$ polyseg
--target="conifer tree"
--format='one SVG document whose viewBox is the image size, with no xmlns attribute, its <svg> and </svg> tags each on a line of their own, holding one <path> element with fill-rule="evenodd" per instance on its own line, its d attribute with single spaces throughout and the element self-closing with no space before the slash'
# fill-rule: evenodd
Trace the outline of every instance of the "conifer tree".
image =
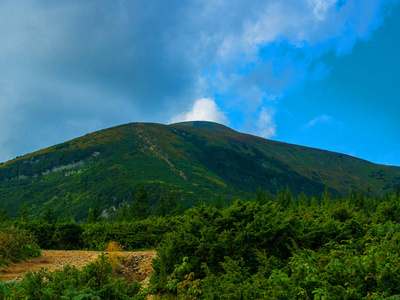
<svg viewBox="0 0 400 300">
<path fill-rule="evenodd" d="M 263 192 L 262 192 L 260 187 L 259 187 L 257 192 L 255 196 L 255 200 L 258 204 L 263 205 L 265 204 L 265 196 Z"/>
<path fill-rule="evenodd" d="M 25 222 L 29 220 L 28 216 L 29 212 L 26 202 L 24 202 L 22 208 L 21 206 L 20 217 L 21 221 L 24 221 Z"/>
<path fill-rule="evenodd" d="M 357 199 L 357 194 L 354 189 L 350 189 L 349 197 L 348 199 L 350 204 L 353 205 L 354 205 Z"/>
<path fill-rule="evenodd" d="M 132 204 L 132 208 L 133 216 L 137 219 L 143 219 L 147 218 L 150 214 L 150 207 L 148 195 L 146 190 L 143 184 L 142 183 L 135 195 L 135 198 L 133 203 Z"/>
<path fill-rule="evenodd" d="M 224 206 L 222 198 L 219 195 L 217 199 L 213 201 L 213 205 L 218 209 L 220 210 L 224 208 Z"/>
<path fill-rule="evenodd" d="M 100 221 L 101 219 L 101 213 L 97 201 L 94 206 L 90 209 L 88 214 L 87 223 L 95 223 Z"/>
<path fill-rule="evenodd" d="M 329 190 L 328 184 L 326 182 L 325 184 L 325 190 L 323 196 L 324 204 L 329 204 L 331 199 L 331 194 Z"/>
<path fill-rule="evenodd" d="M 283 205 L 284 201 L 284 191 L 282 186 L 277 192 L 276 197 L 276 203 L 280 205 Z"/>
<path fill-rule="evenodd" d="M 356 205 L 358 209 L 359 207 L 360 209 L 364 208 L 366 200 L 366 197 L 364 193 L 362 192 L 357 195 Z"/>
<path fill-rule="evenodd" d="M 8 220 L 9 216 L 8 218 L 8 208 L 7 204 L 5 204 L 2 209 L 0 215 L 0 222 L 4 222 L 4 221 Z"/>
<path fill-rule="evenodd" d="M 293 201 L 293 196 L 289 187 L 288 185 L 284 195 L 284 205 L 286 208 L 290 207 Z"/>
<path fill-rule="evenodd" d="M 319 206 L 319 203 L 315 196 L 312 196 L 310 201 L 310 205 L 311 207 L 315 207 Z"/>
<path fill-rule="evenodd" d="M 267 203 L 273 200 L 271 199 L 273 198 L 271 198 L 269 190 L 267 188 L 265 195 L 265 203 Z"/>
<path fill-rule="evenodd" d="M 56 223 L 57 219 L 57 217 L 52 207 L 48 207 L 45 212 L 43 218 L 44 221 L 48 223 L 52 224 Z"/>
<path fill-rule="evenodd" d="M 298 196 L 298 205 L 302 207 L 308 207 L 309 205 L 309 203 L 307 195 L 303 192 Z"/>
<path fill-rule="evenodd" d="M 173 214 L 176 209 L 178 204 L 174 191 L 171 189 L 170 188 L 168 192 L 166 204 L 167 208 L 168 211 Z"/>
<path fill-rule="evenodd" d="M 118 210 L 116 218 L 118 222 L 127 221 L 129 217 L 128 203 L 124 202 L 120 206 Z"/>
<path fill-rule="evenodd" d="M 168 212 L 167 201 L 166 197 L 165 196 L 163 192 L 158 202 L 158 204 L 156 210 L 156 215 L 159 216 L 166 216 Z"/>
</svg>

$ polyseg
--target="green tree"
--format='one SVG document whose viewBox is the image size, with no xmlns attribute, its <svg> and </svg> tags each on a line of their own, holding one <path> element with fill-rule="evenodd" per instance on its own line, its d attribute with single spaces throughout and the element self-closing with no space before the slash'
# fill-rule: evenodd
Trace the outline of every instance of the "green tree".
<svg viewBox="0 0 400 300">
<path fill-rule="evenodd" d="M 56 223 L 57 219 L 57 217 L 52 207 L 48 207 L 45 212 L 43 218 L 44 221 L 48 223 L 52 224 Z"/>
<path fill-rule="evenodd" d="M 293 197 L 289 187 L 288 185 L 284 194 L 282 189 L 278 193 L 277 198 L 277 202 L 282 208 L 286 209 L 290 207 L 293 201 Z"/>
<path fill-rule="evenodd" d="M 167 215 L 168 211 L 167 200 L 164 194 L 163 192 L 159 199 L 156 210 L 156 215 L 159 216 L 163 216 L 163 217 Z"/>
<path fill-rule="evenodd" d="M 269 191 L 267 188 L 265 195 L 265 203 L 267 203 L 271 201 L 272 201 L 272 199 Z"/>
<path fill-rule="evenodd" d="M 0 213 L 0 222 L 4 222 L 4 221 L 8 220 L 9 216 L 8 218 L 8 208 L 7 204 L 5 204 L 2 209 Z"/>
<path fill-rule="evenodd" d="M 178 201 L 177 201 L 175 193 L 172 189 L 169 189 L 166 201 L 167 211 L 168 209 L 169 214 L 176 214 L 177 212 Z"/>
<path fill-rule="evenodd" d="M 125 202 L 123 202 L 120 206 L 118 210 L 117 215 L 116 217 L 117 221 L 121 222 L 123 221 L 127 221 L 129 217 L 129 213 L 128 204 Z"/>
<path fill-rule="evenodd" d="M 309 200 L 307 196 L 303 191 L 298 197 L 298 205 L 302 207 L 308 207 L 309 205 Z"/>
<path fill-rule="evenodd" d="M 284 195 L 284 203 L 286 207 L 289 207 L 293 202 L 293 196 L 289 187 L 288 185 Z"/>
<path fill-rule="evenodd" d="M 137 192 L 136 192 L 134 201 L 132 204 L 132 210 L 133 216 L 137 219 L 143 219 L 147 218 L 150 214 L 150 209 L 149 198 L 146 190 L 143 184 L 141 184 Z"/>
<path fill-rule="evenodd" d="M 257 193 L 256 191 L 255 200 L 256 202 L 261 205 L 265 204 L 265 199 L 266 201 L 264 193 L 262 192 L 260 187 L 259 186 Z"/>
<path fill-rule="evenodd" d="M 217 198 L 218 199 L 213 199 L 211 203 L 213 206 L 219 210 L 223 209 L 224 208 L 224 204 L 222 199 L 219 195 Z"/>
<path fill-rule="evenodd" d="M 361 192 L 357 194 L 356 204 L 357 208 L 363 209 L 365 205 L 366 201 L 366 197 L 364 193 L 362 192 Z"/>
<path fill-rule="evenodd" d="M 21 221 L 25 221 L 25 222 L 29 220 L 29 216 L 28 218 L 29 212 L 26 202 L 24 202 L 21 208 L 20 215 L 20 219 Z"/>
<path fill-rule="evenodd" d="M 90 209 L 88 214 L 87 223 L 95 223 L 100 221 L 101 219 L 101 213 L 97 201 L 94 206 Z"/>
<path fill-rule="evenodd" d="M 354 205 L 356 203 L 357 199 L 357 194 L 354 189 L 351 188 L 349 194 L 348 200 L 351 205 Z"/>
<path fill-rule="evenodd" d="M 331 199 L 331 194 L 329 190 L 328 184 L 326 182 L 325 185 L 325 190 L 323 194 L 323 200 L 324 204 L 329 204 Z"/>
</svg>

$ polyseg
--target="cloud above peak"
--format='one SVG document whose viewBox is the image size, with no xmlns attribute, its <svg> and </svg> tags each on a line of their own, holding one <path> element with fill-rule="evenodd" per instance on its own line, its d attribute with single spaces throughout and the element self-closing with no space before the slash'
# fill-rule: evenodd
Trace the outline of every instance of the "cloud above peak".
<svg viewBox="0 0 400 300">
<path fill-rule="evenodd" d="M 187 121 L 211 121 L 225 125 L 229 125 L 229 121 L 225 114 L 217 105 L 214 100 L 206 98 L 202 98 L 195 101 L 191 109 L 187 112 L 176 116 L 171 119 L 170 123 L 175 123 Z"/>
</svg>

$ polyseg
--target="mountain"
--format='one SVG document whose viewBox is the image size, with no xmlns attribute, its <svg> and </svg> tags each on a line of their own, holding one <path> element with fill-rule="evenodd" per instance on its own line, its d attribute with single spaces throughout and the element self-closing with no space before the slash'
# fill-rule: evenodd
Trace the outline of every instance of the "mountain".
<svg viewBox="0 0 400 300">
<path fill-rule="evenodd" d="M 260 188 L 274 194 L 281 188 L 289 187 L 294 194 L 305 193 L 311 195 L 320 195 L 324 190 L 325 182 L 329 185 L 331 192 L 346 195 L 350 189 L 361 190 L 371 195 L 381 195 L 396 188 L 400 183 L 400 168 L 374 164 L 366 161 L 342 154 L 273 141 L 247 134 L 240 133 L 220 124 L 199 121 L 165 125 L 149 123 L 132 123 L 99 131 L 11 160 L 0 165 L 0 207 L 6 203 L 13 215 L 17 215 L 21 205 L 25 202 L 32 215 L 38 216 L 50 206 L 59 213 L 65 212 L 79 220 L 85 217 L 90 207 L 96 203 L 102 208 L 117 208 L 124 201 L 132 201 L 139 185 L 143 183 L 146 187 L 154 204 L 162 193 L 171 190 L 188 207 L 200 200 L 207 202 L 219 198 L 230 201 L 240 198 L 247 199 Z"/>
</svg>

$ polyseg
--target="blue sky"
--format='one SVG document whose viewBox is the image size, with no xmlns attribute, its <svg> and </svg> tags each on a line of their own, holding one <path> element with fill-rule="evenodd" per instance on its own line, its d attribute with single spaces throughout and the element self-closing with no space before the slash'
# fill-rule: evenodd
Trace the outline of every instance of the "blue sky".
<svg viewBox="0 0 400 300">
<path fill-rule="evenodd" d="M 130 122 L 154 122 L 166 124 L 187 120 L 209 120 L 225 124 L 237 130 L 276 140 L 344 153 L 378 163 L 400 166 L 400 75 L 400 5 L 398 0 L 252 0 L 221 0 L 159 1 L 125 0 L 96 2 L 79 0 L 62 2 L 8 0 L 0 2 L 0 162 L 101 129 Z"/>
<path fill-rule="evenodd" d="M 400 7 L 397 6 L 379 29 L 373 32 L 367 40 L 356 43 L 350 54 L 338 56 L 331 52 L 325 54 L 320 60 L 331 68 L 322 81 L 315 81 L 311 80 L 286 95 L 278 105 L 276 119 L 276 123 L 280 125 L 276 139 L 283 141 L 345 153 L 383 164 L 400 165 L 400 63 Z"/>
</svg>

